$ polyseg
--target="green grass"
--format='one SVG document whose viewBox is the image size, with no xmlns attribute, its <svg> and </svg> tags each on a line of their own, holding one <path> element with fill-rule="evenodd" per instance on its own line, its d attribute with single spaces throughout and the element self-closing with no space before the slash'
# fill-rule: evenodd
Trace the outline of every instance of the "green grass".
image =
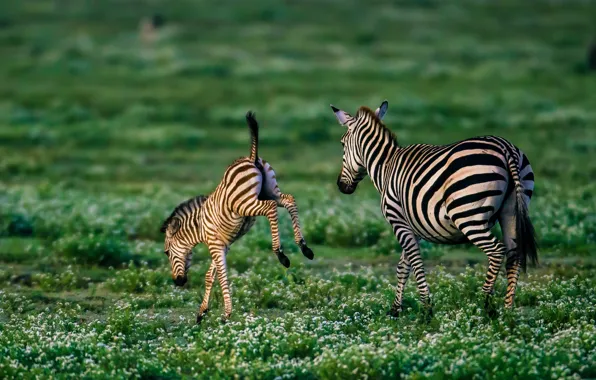
<svg viewBox="0 0 596 380">
<path fill-rule="evenodd" d="M 381 0 L 372 4 L 330 1 L 283 3 L 266 0 L 247 2 L 182 0 L 174 2 L 8 0 L 0 3 L 0 57 L 0 137 L 0 372 L 4 377 L 171 378 L 278 378 L 473 378 L 596 378 L 595 284 L 596 270 L 596 128 L 596 76 L 585 69 L 586 48 L 593 36 L 596 4 L 585 2 L 454 2 Z M 329 102 L 353 113 L 361 104 L 376 108 L 384 98 L 390 102 L 386 122 L 402 144 L 423 143 L 444 144 L 476 135 L 495 134 L 509 139 L 528 154 L 537 179 L 530 212 L 539 237 L 541 265 L 521 277 L 515 310 L 503 310 L 504 275 L 497 281 L 497 319 L 486 316 L 480 291 L 487 258 L 473 247 L 422 244 L 436 315 L 428 325 L 422 321 L 414 282 L 407 284 L 403 316 L 394 321 L 385 316 L 394 296 L 395 270 L 400 249 L 379 210 L 379 196 L 367 180 L 351 198 L 338 193 L 335 183 L 341 167 L 341 129 L 329 108 Z M 216 288 L 210 313 L 199 327 L 194 324 L 209 261 L 205 247 L 197 247 L 188 285 L 183 289 L 173 288 L 159 228 L 164 218 L 183 200 L 213 190 L 230 161 L 249 152 L 249 138 L 243 115 L 252 108 L 262 124 L 260 154 L 274 165 L 281 189 L 296 196 L 306 237 L 315 252 L 315 261 L 306 261 L 292 242 L 290 218 L 281 212 L 281 234 L 292 265 L 287 271 L 273 257 L 267 220 L 259 220 L 252 231 L 233 246 L 228 259 L 235 311 L 229 324 L 221 324 L 222 297 Z M 139 43 L 139 19 L 160 11 L 167 21 L 152 46 Z"/>
</svg>

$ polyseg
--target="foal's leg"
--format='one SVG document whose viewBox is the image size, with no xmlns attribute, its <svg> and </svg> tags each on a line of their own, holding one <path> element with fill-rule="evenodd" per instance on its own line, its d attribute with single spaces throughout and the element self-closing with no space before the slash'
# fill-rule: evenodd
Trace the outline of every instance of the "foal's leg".
<svg viewBox="0 0 596 380">
<path fill-rule="evenodd" d="M 209 309 L 210 294 L 212 289 L 213 282 L 216 274 L 216 266 L 214 261 L 212 261 L 209 267 L 205 276 L 205 293 L 197 315 L 197 323 L 201 323 L 202 320 Z"/>
<path fill-rule="evenodd" d="M 228 319 L 232 312 L 232 306 L 231 293 L 229 287 L 227 275 L 226 253 L 227 249 L 224 243 L 217 241 L 211 241 L 209 244 L 209 249 L 213 262 L 215 265 L 215 269 L 222 291 L 224 302 L 224 321 Z"/>
<path fill-rule="evenodd" d="M 314 254 L 312 250 L 308 247 L 303 236 L 300 225 L 297 206 L 294 198 L 292 194 L 279 193 L 278 205 L 283 207 L 289 212 L 292 222 L 294 237 L 296 244 L 300 247 L 302 252 L 304 256 L 311 260 L 314 258 Z"/>
<path fill-rule="evenodd" d="M 280 242 L 279 231 L 277 208 L 277 202 L 273 200 L 259 200 L 255 195 L 254 199 L 249 199 L 245 201 L 240 205 L 234 207 L 232 210 L 242 216 L 266 216 L 269 220 L 271 229 L 272 241 L 272 246 L 273 250 L 281 264 L 288 268 L 290 265 L 290 261 L 287 256 L 283 253 L 283 249 Z"/>
</svg>

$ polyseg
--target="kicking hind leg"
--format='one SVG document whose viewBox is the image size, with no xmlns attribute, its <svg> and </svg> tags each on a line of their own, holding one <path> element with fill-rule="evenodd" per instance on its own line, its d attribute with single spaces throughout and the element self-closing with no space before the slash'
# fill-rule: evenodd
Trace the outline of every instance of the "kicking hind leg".
<svg viewBox="0 0 596 380">
<path fill-rule="evenodd" d="M 293 195 L 282 193 L 279 188 L 274 170 L 269 163 L 261 159 L 260 162 L 263 174 L 263 185 L 258 199 L 271 200 L 275 200 L 278 206 L 286 209 L 290 215 L 292 223 L 294 238 L 295 242 L 300 248 L 304 256 L 311 260 L 314 258 L 314 253 L 307 245 L 302 233 L 300 225 L 297 206 Z"/>
<path fill-rule="evenodd" d="M 302 233 L 299 220 L 297 206 L 294 199 L 293 195 L 281 193 L 279 197 L 278 204 L 286 209 L 290 215 L 292 222 L 294 237 L 296 243 L 300 248 L 304 256 L 311 260 L 314 258 L 314 253 L 307 245 Z"/>
<path fill-rule="evenodd" d="M 280 242 L 278 217 L 277 208 L 277 202 L 273 200 L 258 200 L 256 196 L 253 198 L 245 199 L 241 204 L 232 206 L 232 210 L 242 216 L 266 216 L 270 223 L 272 239 L 272 248 L 281 264 L 287 268 L 290 266 L 290 259 L 283 253 L 283 249 Z"/>
</svg>

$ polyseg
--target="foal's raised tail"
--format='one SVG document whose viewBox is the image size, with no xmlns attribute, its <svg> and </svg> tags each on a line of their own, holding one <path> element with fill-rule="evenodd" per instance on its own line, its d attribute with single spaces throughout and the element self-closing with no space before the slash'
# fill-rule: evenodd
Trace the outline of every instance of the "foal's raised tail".
<svg viewBox="0 0 596 380">
<path fill-rule="evenodd" d="M 255 117 L 254 112 L 248 111 L 246 115 L 247 124 L 250 130 L 251 136 L 251 150 L 249 158 L 252 162 L 256 163 L 258 159 L 258 123 Z"/>
<path fill-rule="evenodd" d="M 537 243 L 534 228 L 529 216 L 528 208 L 523 196 L 524 192 L 523 185 L 519 177 L 519 160 L 513 158 L 511 154 L 506 149 L 506 153 L 509 169 L 514 182 L 514 189 L 516 196 L 516 207 L 515 207 L 517 255 L 521 262 L 521 267 L 525 273 L 527 266 L 527 259 L 529 258 L 532 265 L 538 264 Z"/>
</svg>

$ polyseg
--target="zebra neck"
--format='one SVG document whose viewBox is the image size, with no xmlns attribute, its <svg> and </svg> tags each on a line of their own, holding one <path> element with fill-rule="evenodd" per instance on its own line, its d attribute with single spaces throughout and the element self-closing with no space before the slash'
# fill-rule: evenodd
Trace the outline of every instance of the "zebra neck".
<svg viewBox="0 0 596 380">
<path fill-rule="evenodd" d="M 387 170 L 390 160 L 398 150 L 399 146 L 396 140 L 390 136 L 384 136 L 384 138 L 380 139 L 375 143 L 371 143 L 367 146 L 363 147 L 364 162 L 368 173 L 376 189 L 382 194 L 386 183 Z"/>
<path fill-rule="evenodd" d="M 204 236 L 204 232 L 203 223 L 201 223 L 201 212 L 195 212 L 190 216 L 183 222 L 187 227 L 185 230 L 184 234 L 186 237 L 186 243 L 191 246 L 195 247 L 194 246 L 205 241 Z"/>
</svg>

